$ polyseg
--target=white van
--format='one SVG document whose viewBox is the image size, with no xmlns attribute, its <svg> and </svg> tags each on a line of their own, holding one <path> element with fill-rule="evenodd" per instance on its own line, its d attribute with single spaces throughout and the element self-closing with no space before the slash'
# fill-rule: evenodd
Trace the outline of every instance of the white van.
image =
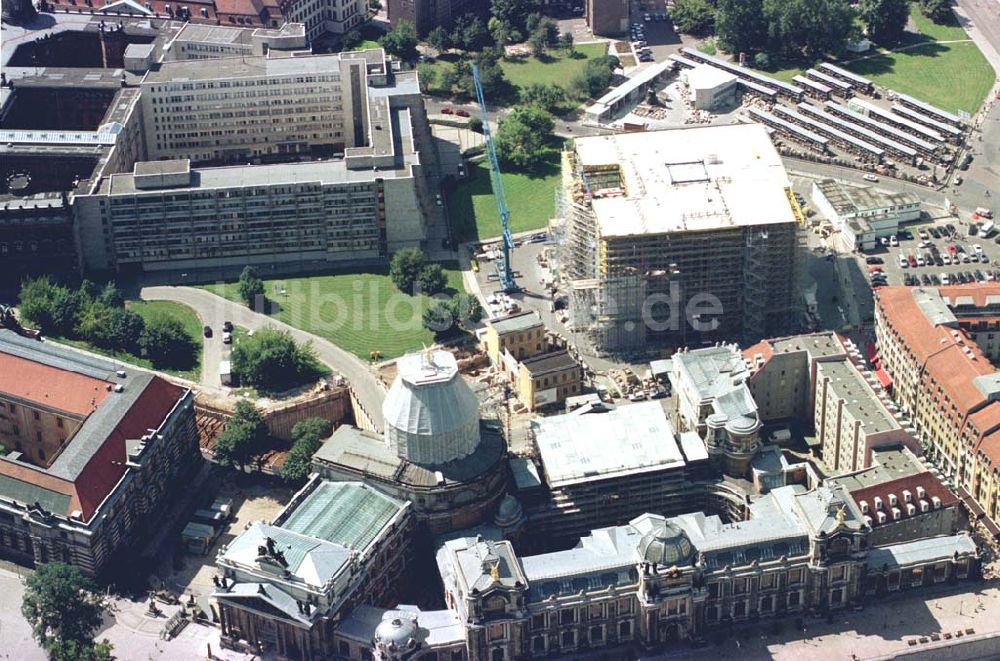
<svg viewBox="0 0 1000 661">
<path fill-rule="evenodd" d="M 976 214 L 983 218 L 987 218 L 988 219 L 992 218 L 992 212 L 990 208 L 980 207 L 975 210 Z"/>
</svg>

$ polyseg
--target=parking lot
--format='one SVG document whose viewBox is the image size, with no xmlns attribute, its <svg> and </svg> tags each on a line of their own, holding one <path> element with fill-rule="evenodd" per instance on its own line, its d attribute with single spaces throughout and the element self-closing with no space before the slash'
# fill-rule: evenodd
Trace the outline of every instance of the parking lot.
<svg viewBox="0 0 1000 661">
<path fill-rule="evenodd" d="M 876 286 L 879 281 L 889 285 L 936 286 L 995 281 L 1000 280 L 1000 235 L 994 227 L 986 237 L 971 223 L 948 217 L 930 221 L 909 224 L 895 237 L 890 237 L 887 245 L 860 255 L 863 269 Z M 882 272 L 882 277 L 870 275 L 876 269 Z"/>
</svg>

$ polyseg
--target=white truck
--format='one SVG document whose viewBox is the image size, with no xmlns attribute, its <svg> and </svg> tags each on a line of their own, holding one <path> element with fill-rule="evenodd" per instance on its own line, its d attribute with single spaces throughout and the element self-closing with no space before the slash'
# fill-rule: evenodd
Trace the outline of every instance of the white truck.
<svg viewBox="0 0 1000 661">
<path fill-rule="evenodd" d="M 991 219 L 993 216 L 991 209 L 983 207 L 978 207 L 975 211 L 976 214 L 982 218 Z"/>
</svg>

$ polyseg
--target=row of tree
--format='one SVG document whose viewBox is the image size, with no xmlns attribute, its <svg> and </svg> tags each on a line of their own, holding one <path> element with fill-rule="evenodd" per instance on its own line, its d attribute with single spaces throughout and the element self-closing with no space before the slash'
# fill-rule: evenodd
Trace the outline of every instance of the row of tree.
<svg viewBox="0 0 1000 661">
<path fill-rule="evenodd" d="M 22 318 L 46 334 L 85 341 L 103 349 L 146 357 L 158 368 L 189 368 L 195 355 L 195 340 L 185 329 L 180 321 L 166 314 L 151 315 L 146 319 L 125 307 L 124 294 L 111 282 L 102 287 L 85 279 L 75 291 L 44 276 L 23 282 L 19 296 L 19 311 Z"/>
</svg>

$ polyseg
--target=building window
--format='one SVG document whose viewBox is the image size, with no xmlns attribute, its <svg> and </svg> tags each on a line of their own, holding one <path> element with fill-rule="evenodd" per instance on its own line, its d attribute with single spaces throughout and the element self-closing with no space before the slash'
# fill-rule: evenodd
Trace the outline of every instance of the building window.
<svg viewBox="0 0 1000 661">
<path fill-rule="evenodd" d="M 503 640 L 506 638 L 505 625 L 501 623 L 496 623 L 494 624 L 490 624 L 488 628 L 488 640 L 492 641 Z"/>
<path fill-rule="evenodd" d="M 546 628 L 546 619 L 545 614 L 537 614 L 532 616 L 532 629 L 537 630 Z"/>
<path fill-rule="evenodd" d="M 505 661 L 506 656 L 504 648 L 493 648 L 491 655 L 492 661 Z"/>
<path fill-rule="evenodd" d="M 802 570 L 803 569 L 800 568 L 789 571 L 788 578 L 788 583 L 791 585 L 801 583 L 802 579 Z"/>
<path fill-rule="evenodd" d="M 619 600 L 618 605 L 618 610 L 619 614 L 628 614 L 632 613 L 632 600 L 629 598 L 624 598 Z"/>
<path fill-rule="evenodd" d="M 590 643 L 600 643 L 604 641 L 604 626 L 594 626 L 590 628 Z"/>
<path fill-rule="evenodd" d="M 627 639 L 631 637 L 632 631 L 632 623 L 629 621 L 624 621 L 619 624 L 619 638 L 623 639 Z"/>
<path fill-rule="evenodd" d="M 339 653 L 341 656 L 348 657 L 350 656 L 350 645 L 345 641 L 339 641 Z"/>
<path fill-rule="evenodd" d="M 831 581 L 839 581 L 843 580 L 846 576 L 846 567 L 842 565 L 840 566 L 836 566 L 831 569 Z"/>
<path fill-rule="evenodd" d="M 544 653 L 545 649 L 545 636 L 535 636 L 532 640 L 532 648 L 533 652 L 538 653 Z"/>
<path fill-rule="evenodd" d="M 760 603 L 759 610 L 762 612 L 769 612 L 773 610 L 773 596 L 768 595 L 761 598 Z"/>
<path fill-rule="evenodd" d="M 57 427 L 61 429 L 62 428 L 64 427 L 64 423 L 62 418 L 58 417 L 56 419 Z"/>
<path fill-rule="evenodd" d="M 843 591 L 840 587 L 832 591 L 830 600 L 832 605 L 840 605 L 843 601 Z"/>
<path fill-rule="evenodd" d="M 575 623 L 576 619 L 576 613 L 574 609 L 565 609 L 560 612 L 560 620 L 561 624 L 571 624 Z"/>
<path fill-rule="evenodd" d="M 798 591 L 789 593 L 788 598 L 788 607 L 795 607 L 799 605 L 800 601 L 800 593 Z"/>
<path fill-rule="evenodd" d="M 591 604 L 589 607 L 589 617 L 592 619 L 599 619 L 604 617 L 604 608 L 603 604 Z"/>
<path fill-rule="evenodd" d="M 567 648 L 571 648 L 575 646 L 575 631 L 563 631 L 561 638 L 561 643 L 563 647 Z"/>
<path fill-rule="evenodd" d="M 718 606 L 710 606 L 706 608 L 706 618 L 709 622 L 713 622 L 719 620 L 718 610 Z"/>
<path fill-rule="evenodd" d="M 760 576 L 760 588 L 765 589 L 774 587 L 775 583 L 775 575 L 767 573 Z"/>
<path fill-rule="evenodd" d="M 746 601 L 742 600 L 734 603 L 733 612 L 733 616 L 736 618 L 742 618 L 746 616 Z"/>
<path fill-rule="evenodd" d="M 734 594 L 745 594 L 748 590 L 749 583 L 749 579 L 745 578 L 738 578 L 733 581 Z"/>
<path fill-rule="evenodd" d="M 38 411 L 34 411 L 33 413 L 33 417 L 35 421 L 40 420 L 40 414 Z"/>
</svg>

